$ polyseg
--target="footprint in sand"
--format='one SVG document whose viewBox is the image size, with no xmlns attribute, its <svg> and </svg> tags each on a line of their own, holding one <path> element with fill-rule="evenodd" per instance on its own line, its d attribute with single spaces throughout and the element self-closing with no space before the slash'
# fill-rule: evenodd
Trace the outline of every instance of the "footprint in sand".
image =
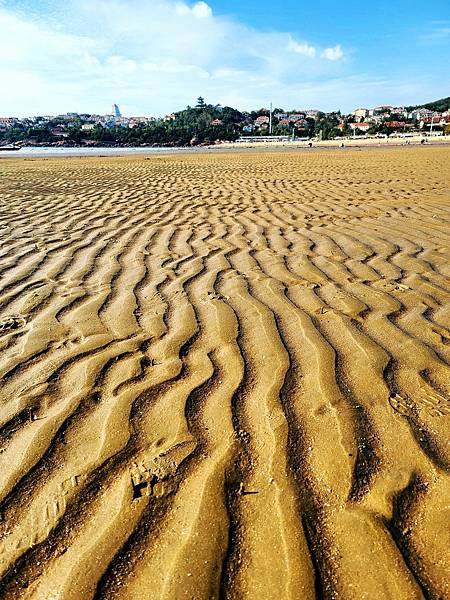
<svg viewBox="0 0 450 600">
<path fill-rule="evenodd" d="M 20 329 L 26 325 L 26 319 L 21 315 L 7 315 L 0 320 L 0 335 L 9 333 L 9 332 Z"/>
</svg>

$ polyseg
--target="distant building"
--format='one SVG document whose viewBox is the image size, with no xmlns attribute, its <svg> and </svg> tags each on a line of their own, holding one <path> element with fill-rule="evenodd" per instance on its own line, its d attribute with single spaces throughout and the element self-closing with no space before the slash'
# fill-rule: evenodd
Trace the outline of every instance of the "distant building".
<svg viewBox="0 0 450 600">
<path fill-rule="evenodd" d="M 0 118 L 0 128 L 4 129 L 8 129 L 14 127 L 19 121 L 17 118 L 13 117 L 3 117 L 5 118 Z"/>
<path fill-rule="evenodd" d="M 295 122 L 300 120 L 304 120 L 306 116 L 306 114 L 304 113 L 292 113 L 294 114 L 290 114 L 289 117 L 290 120 Z"/>
<path fill-rule="evenodd" d="M 359 118 L 365 119 L 368 115 L 369 117 L 369 110 L 365 108 L 359 108 L 357 109 L 353 110 L 351 114 L 356 117 Z"/>
<path fill-rule="evenodd" d="M 125 117 L 115 117 L 115 119 L 114 120 L 116 125 L 123 127 L 127 127 L 129 124 L 129 118 Z"/>
<path fill-rule="evenodd" d="M 222 120 L 215 118 L 217 119 L 214 119 L 211 123 L 212 126 L 218 126 L 222 125 Z"/>
<path fill-rule="evenodd" d="M 349 123 L 349 127 L 350 126 L 352 130 L 360 129 L 362 132 L 366 132 L 371 126 L 371 124 L 366 122 L 361 122 L 359 123 Z"/>
<path fill-rule="evenodd" d="M 258 127 L 265 127 L 269 125 L 270 119 L 268 116 L 260 115 L 255 121 L 255 125 Z"/>
<path fill-rule="evenodd" d="M 430 118 L 434 116 L 437 116 L 435 112 L 428 109 L 422 108 L 418 109 L 416 109 L 412 111 L 408 114 L 408 118 L 419 121 L 425 119 Z"/>
<path fill-rule="evenodd" d="M 112 113 L 111 113 L 115 118 L 119 118 L 122 116 L 121 113 L 117 104 L 113 104 L 112 107 Z"/>
<path fill-rule="evenodd" d="M 431 125 L 439 127 L 443 127 L 450 123 L 450 118 L 449 116 L 443 117 L 445 116 L 430 116 L 432 117 L 427 117 L 423 118 L 420 122 L 420 128 L 426 128 L 431 126 Z"/>
<path fill-rule="evenodd" d="M 389 105 L 382 105 L 378 106 L 373 109 L 375 115 L 376 114 L 390 114 L 388 113 L 392 112 L 393 106 Z"/>
<path fill-rule="evenodd" d="M 61 137 L 65 138 L 69 135 L 65 129 L 61 126 L 56 126 L 58 127 L 51 128 L 51 134 L 57 137 Z"/>
<path fill-rule="evenodd" d="M 130 117 L 128 120 L 128 127 L 132 128 L 136 127 L 140 125 L 145 125 L 156 120 L 154 117 Z"/>
<path fill-rule="evenodd" d="M 414 126 L 412 124 L 408 124 L 402 121 L 387 121 L 386 123 L 385 121 L 385 126 L 392 129 L 401 129 L 410 128 Z"/>
</svg>

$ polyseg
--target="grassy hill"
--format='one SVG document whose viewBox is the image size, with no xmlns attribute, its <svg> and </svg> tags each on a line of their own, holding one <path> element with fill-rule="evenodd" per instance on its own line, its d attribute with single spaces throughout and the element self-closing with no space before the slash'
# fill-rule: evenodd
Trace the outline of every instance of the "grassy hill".
<svg viewBox="0 0 450 600">
<path fill-rule="evenodd" d="M 443 112 L 450 109 L 450 96 L 445 98 L 441 99 L 431 102 L 425 104 L 406 107 L 410 110 L 421 108 L 425 108 L 434 111 Z"/>
</svg>

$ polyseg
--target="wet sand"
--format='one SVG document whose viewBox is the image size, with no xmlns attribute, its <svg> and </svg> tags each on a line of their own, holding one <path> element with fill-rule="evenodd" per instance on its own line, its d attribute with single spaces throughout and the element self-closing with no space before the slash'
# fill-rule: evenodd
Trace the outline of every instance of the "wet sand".
<svg viewBox="0 0 450 600">
<path fill-rule="evenodd" d="M 7 159 L 0 161 L 0 411 L 0 599 L 5 600 L 197 600 L 286 599 L 404 600 L 449 598 L 449 494 L 450 490 L 449 301 L 448 211 L 450 202 L 450 147 L 357 151 L 208 153 L 126 158 Z"/>
</svg>

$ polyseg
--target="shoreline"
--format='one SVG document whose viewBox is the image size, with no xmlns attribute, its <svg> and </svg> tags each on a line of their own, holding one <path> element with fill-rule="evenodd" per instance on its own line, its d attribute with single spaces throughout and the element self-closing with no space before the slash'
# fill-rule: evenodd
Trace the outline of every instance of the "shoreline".
<svg viewBox="0 0 450 600">
<path fill-rule="evenodd" d="M 423 144 L 419 141 L 423 138 L 410 138 L 408 145 L 403 139 L 387 140 L 346 140 L 343 147 L 341 141 L 331 140 L 313 142 L 311 148 L 308 142 L 277 142 L 223 143 L 211 146 L 142 148 L 138 147 L 104 147 L 98 148 L 72 147 L 64 148 L 42 147 L 29 147 L 23 151 L 0 151 L 0 160 L 14 159 L 33 160 L 43 158 L 114 158 L 130 156 L 142 157 L 199 154 L 241 153 L 292 152 L 305 152 L 330 151 L 337 150 L 341 151 L 384 150 L 403 148 L 408 149 L 420 147 L 425 148 L 450 147 L 450 135 L 443 138 L 427 138 L 427 143 Z"/>
</svg>

